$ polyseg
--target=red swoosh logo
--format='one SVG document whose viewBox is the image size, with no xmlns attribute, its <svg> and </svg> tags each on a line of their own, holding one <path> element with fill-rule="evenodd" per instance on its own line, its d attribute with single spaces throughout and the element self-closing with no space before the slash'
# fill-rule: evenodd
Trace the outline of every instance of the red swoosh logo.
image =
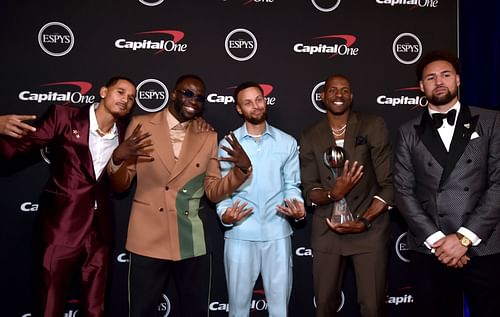
<svg viewBox="0 0 500 317">
<path fill-rule="evenodd" d="M 50 86 L 63 85 L 67 85 L 76 86 L 80 88 L 80 93 L 82 94 L 86 94 L 92 88 L 92 84 L 88 82 L 78 81 L 70 81 L 66 82 L 59 82 L 43 84 L 40 86 Z"/>
<path fill-rule="evenodd" d="M 150 31 L 135 33 L 138 35 L 149 34 L 153 34 L 170 35 L 173 37 L 173 41 L 174 43 L 178 43 L 180 40 L 184 38 L 184 32 L 180 31 L 172 30 L 153 30 L 155 31 Z M 155 55 L 161 53 L 166 51 L 164 50 L 158 50 L 155 54 Z"/>
<path fill-rule="evenodd" d="M 342 39 L 346 41 L 346 44 L 344 44 L 348 47 L 351 47 L 356 41 L 357 40 L 356 36 L 345 34 L 341 34 L 337 35 L 329 35 L 321 36 L 313 38 L 314 39 L 330 39 L 334 38 L 338 39 Z M 338 54 L 333 54 L 328 58 L 332 58 Z"/>
</svg>

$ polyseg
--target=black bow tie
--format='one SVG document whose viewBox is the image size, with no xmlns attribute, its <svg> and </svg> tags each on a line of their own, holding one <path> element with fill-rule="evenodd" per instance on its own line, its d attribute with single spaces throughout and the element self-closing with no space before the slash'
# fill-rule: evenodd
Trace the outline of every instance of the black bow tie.
<svg viewBox="0 0 500 317">
<path fill-rule="evenodd" d="M 443 121 L 445 118 L 450 126 L 454 125 L 455 118 L 456 114 L 456 110 L 454 109 L 446 113 L 436 113 L 432 114 L 432 118 L 434 126 L 436 129 L 441 127 L 443 123 Z"/>
</svg>

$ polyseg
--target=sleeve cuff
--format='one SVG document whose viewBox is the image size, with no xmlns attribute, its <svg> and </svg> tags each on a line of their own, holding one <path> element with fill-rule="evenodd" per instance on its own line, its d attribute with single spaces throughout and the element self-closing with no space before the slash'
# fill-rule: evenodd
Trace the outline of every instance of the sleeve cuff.
<svg viewBox="0 0 500 317">
<path fill-rule="evenodd" d="M 475 233 L 468 229 L 464 227 L 460 227 L 457 232 L 463 235 L 469 239 L 472 242 L 472 246 L 477 246 L 482 241 Z"/>
</svg>

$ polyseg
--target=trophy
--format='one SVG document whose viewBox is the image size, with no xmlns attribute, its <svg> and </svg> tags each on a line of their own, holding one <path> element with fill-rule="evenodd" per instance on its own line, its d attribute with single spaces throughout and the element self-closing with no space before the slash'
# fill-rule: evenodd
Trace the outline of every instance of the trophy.
<svg viewBox="0 0 500 317">
<path fill-rule="evenodd" d="M 327 167 L 331 170 L 335 178 L 336 178 L 342 175 L 342 173 L 345 161 L 345 152 L 343 148 L 338 146 L 334 146 L 327 149 L 324 154 L 324 162 Z M 334 206 L 332 211 L 331 220 L 332 223 L 343 223 L 354 220 L 352 213 L 350 211 L 345 198 L 340 199 L 340 200 L 333 202 Z"/>
</svg>

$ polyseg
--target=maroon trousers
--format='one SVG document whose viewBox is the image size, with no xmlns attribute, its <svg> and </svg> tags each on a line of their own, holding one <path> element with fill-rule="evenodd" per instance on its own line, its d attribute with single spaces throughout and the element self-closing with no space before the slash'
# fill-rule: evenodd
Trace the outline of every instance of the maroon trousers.
<svg viewBox="0 0 500 317">
<path fill-rule="evenodd" d="M 76 274 L 78 274 L 81 282 L 81 295 L 79 308 L 80 316 L 85 316 L 100 317 L 104 316 L 104 302 L 107 272 L 109 257 L 109 248 L 98 235 L 95 229 L 92 229 L 80 246 L 72 247 L 51 244 L 46 247 L 43 252 L 43 260 L 39 291 L 36 295 L 37 309 L 40 315 L 46 317 L 55 317 L 64 316 L 64 309 L 69 290 Z"/>
</svg>

